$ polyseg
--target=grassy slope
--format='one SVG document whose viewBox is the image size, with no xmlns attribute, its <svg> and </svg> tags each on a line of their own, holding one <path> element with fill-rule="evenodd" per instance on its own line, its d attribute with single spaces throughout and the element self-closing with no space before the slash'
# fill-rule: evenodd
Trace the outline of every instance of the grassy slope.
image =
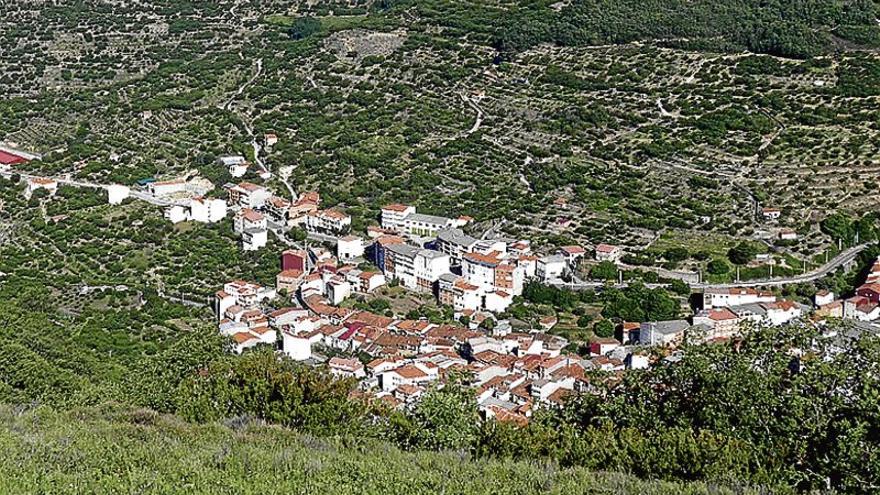
<svg viewBox="0 0 880 495">
<path fill-rule="evenodd" d="M 506 461 L 474 461 L 452 453 L 408 453 L 375 441 L 351 445 L 339 439 L 321 439 L 265 426 L 251 425 L 234 429 L 220 424 L 190 425 L 174 417 L 156 415 L 150 411 L 84 410 L 63 414 L 44 409 L 20 413 L 8 406 L 0 405 L 0 485 L 0 493 L 302 493 L 389 494 L 485 493 L 493 495 L 527 493 L 658 494 L 701 493 L 734 493 L 700 484 L 687 485 L 659 482 L 644 482 L 625 475 L 558 468 L 541 464 Z"/>
</svg>

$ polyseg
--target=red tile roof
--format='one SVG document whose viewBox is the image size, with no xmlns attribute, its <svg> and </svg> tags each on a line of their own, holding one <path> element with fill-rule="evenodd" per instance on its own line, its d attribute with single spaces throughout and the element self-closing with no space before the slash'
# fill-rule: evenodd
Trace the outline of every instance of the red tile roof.
<svg viewBox="0 0 880 495">
<path fill-rule="evenodd" d="M 27 163 L 29 160 L 17 155 L 0 150 L 0 164 L 9 165 L 13 165 Z"/>
</svg>

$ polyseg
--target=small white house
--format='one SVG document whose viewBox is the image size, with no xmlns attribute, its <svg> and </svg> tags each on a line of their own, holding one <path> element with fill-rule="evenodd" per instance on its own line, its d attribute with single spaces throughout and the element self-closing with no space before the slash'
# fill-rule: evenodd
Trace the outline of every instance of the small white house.
<svg viewBox="0 0 880 495">
<path fill-rule="evenodd" d="M 354 358 L 348 359 L 337 357 L 333 357 L 328 362 L 328 364 L 331 374 L 342 377 L 347 377 L 362 378 L 366 376 L 365 368 L 361 362 Z"/>
<path fill-rule="evenodd" d="M 602 243 L 595 246 L 595 259 L 600 262 L 605 261 L 610 261 L 616 263 L 621 257 L 623 253 L 620 247 Z"/>
<path fill-rule="evenodd" d="M 175 224 L 189 220 L 189 214 L 188 210 L 184 207 L 179 205 L 174 205 L 166 208 L 164 212 L 164 217 L 169 220 L 174 224 Z"/>
<path fill-rule="evenodd" d="M 242 235 L 242 246 L 245 251 L 253 251 L 258 250 L 267 245 L 268 239 L 267 230 L 252 228 L 243 230 Z"/>
<path fill-rule="evenodd" d="M 39 177 L 35 177 L 28 180 L 25 195 L 29 199 L 35 191 L 42 189 L 46 190 L 50 196 L 54 196 L 57 192 L 58 184 L 54 179 Z"/>
<path fill-rule="evenodd" d="M 111 205 L 116 205 L 121 204 L 124 200 L 128 198 L 130 194 L 130 188 L 126 186 L 114 184 L 107 186 L 108 196 L 108 203 Z"/>
<path fill-rule="evenodd" d="M 363 257 L 365 251 L 363 241 L 361 238 L 353 235 L 348 235 L 337 240 L 337 257 L 341 260 L 348 260 Z"/>
<path fill-rule="evenodd" d="M 233 220 L 233 230 L 238 233 L 242 233 L 247 230 L 254 229 L 265 230 L 267 227 L 267 220 L 263 214 L 255 210 L 248 208 L 244 208 L 236 214 Z"/>
<path fill-rule="evenodd" d="M 235 178 L 239 178 L 244 176 L 247 172 L 249 167 L 249 163 L 241 163 L 243 164 L 238 164 L 228 167 L 229 172 L 231 177 Z"/>
<path fill-rule="evenodd" d="M 484 300 L 486 310 L 496 313 L 504 312 L 513 302 L 513 296 L 505 291 L 495 290 L 486 293 Z"/>
<path fill-rule="evenodd" d="M 780 209 L 776 208 L 768 208 L 762 208 L 762 215 L 765 220 L 778 220 L 781 216 L 782 213 Z"/>
<path fill-rule="evenodd" d="M 326 291 L 329 302 L 333 305 L 338 305 L 350 296 L 352 291 L 352 287 L 350 283 L 340 277 L 334 277 L 326 283 Z"/>
<path fill-rule="evenodd" d="M 537 261 L 536 268 L 536 273 L 537 277 L 546 282 L 556 281 L 560 280 L 567 266 L 565 258 L 559 255 L 544 256 Z"/>
<path fill-rule="evenodd" d="M 295 333 L 285 330 L 282 334 L 282 348 L 284 353 L 294 360 L 299 361 L 303 361 L 312 357 L 312 346 L 313 342 L 308 333 Z M 318 341 L 321 337 L 320 333 L 315 333 L 315 337 Z"/>
<path fill-rule="evenodd" d="M 814 298 L 814 302 L 817 307 L 826 306 L 824 305 L 830 304 L 835 301 L 835 296 L 833 292 L 826 290 L 821 290 L 816 293 Z"/>
</svg>

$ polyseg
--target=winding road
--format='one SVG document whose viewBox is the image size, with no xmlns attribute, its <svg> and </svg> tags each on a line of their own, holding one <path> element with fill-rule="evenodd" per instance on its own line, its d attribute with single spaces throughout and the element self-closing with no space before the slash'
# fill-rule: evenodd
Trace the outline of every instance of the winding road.
<svg viewBox="0 0 880 495">
<path fill-rule="evenodd" d="M 872 243 L 863 243 L 843 251 L 820 267 L 798 276 L 785 277 L 744 281 L 737 283 L 694 283 L 690 284 L 692 289 L 720 289 L 742 287 L 768 287 L 811 282 L 827 276 L 838 268 L 855 260 L 862 251 L 869 247 Z M 595 289 L 606 286 L 605 282 L 597 282 L 577 280 L 571 282 L 561 282 L 551 283 L 555 286 L 567 288 L 574 290 Z M 644 284 L 649 287 L 664 287 L 669 284 Z M 617 288 L 628 287 L 627 283 L 613 285 Z"/>
</svg>

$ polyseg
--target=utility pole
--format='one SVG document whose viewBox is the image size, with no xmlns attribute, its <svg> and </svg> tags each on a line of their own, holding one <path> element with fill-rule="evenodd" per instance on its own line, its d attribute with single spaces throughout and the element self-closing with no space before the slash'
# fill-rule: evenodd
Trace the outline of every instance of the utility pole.
<svg viewBox="0 0 880 495">
<path fill-rule="evenodd" d="M 736 271 L 736 282 L 739 283 L 740 281 L 740 268 L 741 267 L 737 266 Z"/>
<path fill-rule="evenodd" d="M 807 264 L 806 260 L 803 260 L 803 274 L 806 274 L 807 268 Z"/>
<path fill-rule="evenodd" d="M 769 277 L 772 278 L 773 276 L 773 264 L 769 264 Z"/>
</svg>

